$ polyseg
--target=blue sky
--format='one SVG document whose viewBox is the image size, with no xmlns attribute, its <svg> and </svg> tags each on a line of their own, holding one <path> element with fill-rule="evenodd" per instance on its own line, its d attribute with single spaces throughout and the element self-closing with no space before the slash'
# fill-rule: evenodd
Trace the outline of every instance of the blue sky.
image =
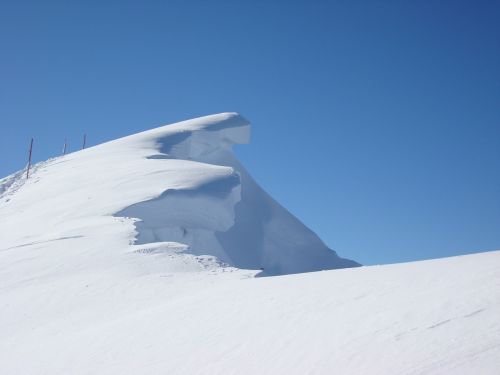
<svg viewBox="0 0 500 375">
<path fill-rule="evenodd" d="M 80 145 L 83 132 L 88 134 L 88 143 L 94 144 L 164 124 L 216 112 L 237 111 L 253 122 L 252 144 L 238 147 L 237 154 L 259 183 L 273 196 L 321 236 L 324 241 L 341 255 L 368 264 L 407 261 L 500 249 L 500 26 L 500 1 L 84 1 L 47 1 L 42 2 L 0 1 L 0 177 L 24 167 L 29 137 L 35 136 L 34 158 L 39 161 L 59 154 L 65 136 L 73 150 Z"/>
</svg>

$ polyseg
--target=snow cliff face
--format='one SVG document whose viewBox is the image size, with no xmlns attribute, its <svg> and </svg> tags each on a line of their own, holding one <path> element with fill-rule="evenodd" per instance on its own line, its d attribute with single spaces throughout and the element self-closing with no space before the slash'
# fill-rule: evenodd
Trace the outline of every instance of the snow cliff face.
<svg viewBox="0 0 500 375">
<path fill-rule="evenodd" d="M 237 143 L 248 143 L 250 136 L 249 122 L 234 112 L 206 117 L 160 129 L 144 136 L 155 142 L 155 147 L 159 152 L 147 157 L 163 163 L 168 159 L 185 160 L 218 166 L 229 167 L 225 175 L 216 177 L 189 189 L 168 189 L 154 199 L 134 204 L 120 211 L 115 215 L 138 218 L 136 225 L 138 233 L 136 244 L 170 241 L 186 244 L 190 252 L 197 255 L 208 254 L 216 256 L 220 261 L 238 268 L 263 270 L 262 275 L 275 275 L 356 266 L 355 262 L 342 259 L 324 245 L 319 238 L 264 192 L 255 182 L 234 156 L 232 146 Z"/>
<path fill-rule="evenodd" d="M 34 169 L 31 180 L 23 181 L 20 173 L 0 181 L 0 214 L 9 219 L 2 235 L 9 248 L 56 241 L 97 241 L 107 248 L 109 253 L 128 247 L 140 252 L 174 252 L 183 256 L 208 256 L 216 265 L 224 264 L 243 269 L 262 270 L 261 275 L 275 275 L 358 266 L 355 262 L 338 257 L 335 252 L 327 248 L 319 238 L 260 188 L 234 156 L 232 145 L 249 142 L 250 128 L 247 120 L 235 113 L 224 113 L 182 122 L 133 135 L 39 164 Z"/>
</svg>

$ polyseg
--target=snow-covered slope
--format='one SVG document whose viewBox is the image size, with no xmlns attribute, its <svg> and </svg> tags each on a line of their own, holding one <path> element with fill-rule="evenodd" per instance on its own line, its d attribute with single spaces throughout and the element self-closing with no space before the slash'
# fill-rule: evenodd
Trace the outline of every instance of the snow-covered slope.
<svg viewBox="0 0 500 375">
<path fill-rule="evenodd" d="M 262 275 L 272 275 L 357 266 L 355 262 L 340 258 L 323 244 L 317 236 L 265 193 L 253 180 L 235 158 L 232 151 L 232 144 L 248 142 L 249 136 L 249 124 L 244 118 L 234 113 L 225 113 L 200 118 L 162 127 L 100 145 L 37 165 L 28 181 L 23 181 L 19 173 L 8 178 L 0 186 L 0 217 L 8 219 L 1 224 L 1 246 L 8 249 L 38 243 L 47 243 L 52 247 L 54 241 L 65 241 L 63 246 L 80 247 L 84 243 L 100 243 L 106 253 L 123 252 L 131 242 L 146 248 L 153 246 L 156 251 L 163 251 L 163 242 L 169 250 L 174 242 L 184 248 L 183 254 L 212 255 L 219 262 L 243 269 L 263 270 Z"/>
<path fill-rule="evenodd" d="M 35 165 L 31 179 L 25 180 L 20 172 L 0 181 L 0 374 L 439 374 L 498 374 L 500 351 L 500 252 L 396 265 L 364 267 L 295 274 L 299 272 L 357 266 L 355 262 L 342 259 L 324 245 L 319 238 L 259 188 L 231 153 L 232 144 L 248 142 L 249 128 L 247 121 L 237 114 L 221 114 L 183 122 L 114 141 Z M 292 274 L 287 276 L 254 278 L 258 275 Z"/>
<path fill-rule="evenodd" d="M 134 274 L 135 262 L 119 264 L 120 272 L 96 268 L 94 272 L 66 274 L 64 259 L 53 258 L 52 272 L 45 276 L 18 274 L 23 264 L 47 252 L 46 248 L 7 259 L 2 255 L 0 301 L 0 373 L 9 375 L 26 374 L 156 374 L 270 374 L 381 374 L 444 374 L 497 375 L 500 361 L 500 252 L 495 252 L 423 262 L 373 267 L 365 267 L 263 278 L 247 278 L 237 272 L 214 273 L 205 271 L 192 273 L 151 272 L 147 274 Z"/>
</svg>

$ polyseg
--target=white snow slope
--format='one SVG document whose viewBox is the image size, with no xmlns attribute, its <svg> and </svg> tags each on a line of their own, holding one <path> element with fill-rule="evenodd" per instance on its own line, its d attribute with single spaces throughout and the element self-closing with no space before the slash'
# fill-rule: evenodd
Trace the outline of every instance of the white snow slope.
<svg viewBox="0 0 500 375">
<path fill-rule="evenodd" d="M 500 366 L 500 251 L 424 262 L 301 273 L 326 269 L 353 267 L 359 264 L 338 257 L 320 239 L 265 193 L 237 161 L 231 150 L 232 144 L 248 142 L 249 123 L 237 114 L 227 113 L 195 119 L 141 133 L 35 165 L 29 181 L 19 172 L 0 181 L 0 374 L 438 374 L 498 374 Z M 260 276 L 291 274 L 284 276 L 254 278 Z"/>
</svg>

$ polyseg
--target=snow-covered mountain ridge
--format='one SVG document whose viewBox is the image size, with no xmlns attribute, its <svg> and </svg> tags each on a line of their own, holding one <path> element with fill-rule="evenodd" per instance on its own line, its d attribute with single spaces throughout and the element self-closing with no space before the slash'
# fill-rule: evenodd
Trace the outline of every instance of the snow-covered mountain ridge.
<svg viewBox="0 0 500 375">
<path fill-rule="evenodd" d="M 28 180 L 19 172 L 0 180 L 0 374 L 73 374 L 288 374 L 498 374 L 500 351 L 500 251 L 428 261 L 369 267 L 357 267 L 315 272 L 301 272 L 357 266 L 355 262 L 342 259 L 324 245 L 319 238 L 271 198 L 252 179 L 232 154 L 232 144 L 249 142 L 249 123 L 236 113 L 222 113 L 158 128 L 36 164 Z M 267 276 L 287 274 L 283 276 L 255 278 L 257 274 Z"/>
<path fill-rule="evenodd" d="M 170 249 L 175 242 L 186 254 L 214 256 L 221 263 L 244 269 L 263 270 L 262 275 L 273 275 L 357 266 L 355 262 L 339 258 L 317 236 L 271 198 L 257 185 L 232 153 L 232 144 L 249 142 L 250 129 L 248 121 L 236 113 L 223 113 L 169 125 L 113 141 L 43 163 L 34 168 L 31 179 L 23 182 L 22 188 L 13 195 L 7 187 L 0 197 L 0 215 L 10 218 L 2 229 L 2 244 L 8 248 L 48 241 L 98 241 L 106 244 L 106 249 L 127 249 L 126 242 L 149 247 Z M 19 174 L 9 180 L 23 178 Z M 9 178 L 2 184 L 8 186 Z"/>
</svg>

